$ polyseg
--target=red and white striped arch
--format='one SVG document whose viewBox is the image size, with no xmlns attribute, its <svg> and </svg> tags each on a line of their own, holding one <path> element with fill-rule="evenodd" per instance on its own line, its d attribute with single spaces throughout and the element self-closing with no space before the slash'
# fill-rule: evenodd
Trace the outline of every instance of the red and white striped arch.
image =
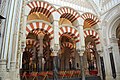
<svg viewBox="0 0 120 80">
<path fill-rule="evenodd" d="M 74 47 L 72 43 L 68 42 L 63 42 L 65 43 L 62 43 L 61 47 L 64 48 L 64 47 L 68 47 L 69 49 L 73 49 Z"/>
<path fill-rule="evenodd" d="M 47 24 L 48 23 L 38 22 L 31 22 L 33 23 L 28 23 L 26 27 L 26 35 L 28 35 L 30 31 L 31 32 L 33 30 L 34 30 L 38 31 L 36 29 L 44 30 L 44 31 L 49 33 L 50 35 L 49 39 L 50 38 L 51 41 L 53 38 L 53 31 L 54 33 L 52 26 Z M 36 35 L 38 32 L 35 32 Z"/>
<path fill-rule="evenodd" d="M 34 53 L 33 49 L 29 48 L 25 48 L 25 52 L 26 51 L 33 54 Z"/>
<path fill-rule="evenodd" d="M 57 11 L 60 13 L 61 17 L 62 18 L 66 18 L 72 22 L 73 22 L 79 18 L 80 17 L 79 13 L 78 13 L 74 10 L 70 8 L 66 7 L 61 7 L 63 8 L 59 8 Z"/>
<path fill-rule="evenodd" d="M 45 48 L 51 44 L 48 42 L 46 42 L 43 44 L 43 48 Z"/>
<path fill-rule="evenodd" d="M 27 4 L 27 5 L 30 9 L 30 13 L 29 14 L 37 12 L 41 13 L 45 15 L 47 16 L 45 17 L 49 17 L 52 13 L 52 12 L 56 11 L 54 7 L 49 4 L 49 3 L 41 1 L 33 1 Z"/>
<path fill-rule="evenodd" d="M 92 26 L 98 23 L 99 21 L 99 19 L 97 17 L 90 13 L 85 13 L 81 15 L 82 19 L 86 20 L 89 24 L 90 25 Z"/>
<path fill-rule="evenodd" d="M 87 47 L 85 48 L 89 49 L 93 49 L 95 47 L 92 45 L 87 45 Z"/>
<path fill-rule="evenodd" d="M 78 36 L 80 36 L 78 30 L 77 30 L 74 28 L 66 26 L 59 28 L 59 33 L 60 37 L 62 34 L 66 34 L 67 33 L 75 39 L 75 42 L 79 42 L 80 41 L 80 37 Z"/>
<path fill-rule="evenodd" d="M 31 46 L 36 47 L 37 50 L 39 51 L 40 44 L 38 44 L 40 43 L 32 39 L 27 39 L 26 41 L 26 45 L 33 45 Z"/>
<path fill-rule="evenodd" d="M 100 39 L 98 33 L 93 30 L 89 30 L 91 29 L 87 30 L 84 30 L 84 35 L 85 39 L 87 36 L 91 36 L 94 40 L 96 44 L 100 44 Z"/>
</svg>

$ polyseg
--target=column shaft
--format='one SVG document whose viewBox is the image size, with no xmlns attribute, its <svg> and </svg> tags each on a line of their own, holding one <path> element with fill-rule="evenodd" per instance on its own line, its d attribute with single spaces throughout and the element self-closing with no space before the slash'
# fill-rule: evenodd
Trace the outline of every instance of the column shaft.
<svg viewBox="0 0 120 80">
<path fill-rule="evenodd" d="M 7 59 L 7 55 L 9 47 L 10 33 L 12 25 L 11 26 L 13 18 L 11 17 L 13 17 L 13 13 L 14 5 L 15 1 L 13 0 L 11 0 L 10 4 L 12 5 L 9 5 L 9 13 L 8 11 L 9 17 L 8 16 L 7 20 L 8 21 L 5 27 L 8 27 L 6 28 L 6 32 L 5 35 L 6 33 L 4 41 L 6 42 L 3 42 L 4 46 L 3 45 L 2 55 L 2 59 L 6 59 L 5 60 Z"/>
<path fill-rule="evenodd" d="M 3 56 L 2 52 L 4 48 L 3 48 L 5 44 L 5 38 L 7 37 L 5 37 L 7 29 L 7 25 L 6 27 L 7 22 L 6 21 L 8 18 L 6 18 L 8 16 L 9 14 L 8 15 L 9 9 L 8 7 L 12 4 L 9 3 L 12 1 L 8 0 L 3 0 L 1 1 L 0 12 L 2 16 L 4 16 L 6 19 L 2 20 L 1 21 L 0 27 L 1 29 L 0 28 L 1 32 L 0 45 L 1 49 L 0 47 L 0 59 L 2 59 L 2 54 Z M 5 5 L 5 6 L 4 7 L 4 5 Z"/>
<path fill-rule="evenodd" d="M 42 33 L 38 34 L 38 37 L 40 45 L 40 49 L 38 53 L 38 57 L 39 65 L 39 71 L 42 71 L 42 64 L 43 52 L 43 42 L 44 34 L 41 32 Z"/>
<path fill-rule="evenodd" d="M 59 26 L 58 22 L 60 22 L 58 20 L 54 20 L 54 24 L 53 22 L 54 26 L 54 44 L 53 51 L 54 49 L 53 58 L 53 80 L 58 80 L 58 58 L 59 44 Z"/>
<path fill-rule="evenodd" d="M 14 53 L 15 46 L 16 44 L 15 45 L 16 40 L 15 39 L 17 35 L 18 37 L 18 34 L 16 33 L 19 33 L 15 31 L 19 30 L 16 28 L 19 28 L 18 24 L 19 23 L 21 23 L 19 21 L 21 20 L 17 19 L 21 17 L 19 16 L 20 17 L 15 16 L 19 14 L 18 10 L 17 6 L 18 8 L 18 0 L 16 0 L 14 4 L 15 6 L 14 7 L 13 18 L 10 31 L 10 36 L 9 45 L 8 54 L 9 58 L 8 56 L 8 62 L 7 66 L 8 70 L 10 67 L 11 59 L 12 58 L 10 57 L 15 58 L 15 54 L 16 54 L 18 53 Z M 16 20 L 18 20 L 18 23 L 17 22 L 16 24 Z M 15 36 L 15 34 L 16 34 L 16 35 Z M 13 65 L 12 66 L 13 68 Z M 15 67 L 15 66 L 14 65 L 14 67 Z"/>
<path fill-rule="evenodd" d="M 82 80 L 85 80 L 85 73 L 84 66 L 84 62 L 83 64 L 84 60 L 83 53 L 81 53 L 80 56 L 80 62 L 81 70 L 81 74 Z M 81 56 L 81 54 L 82 54 L 82 55 Z"/>
</svg>

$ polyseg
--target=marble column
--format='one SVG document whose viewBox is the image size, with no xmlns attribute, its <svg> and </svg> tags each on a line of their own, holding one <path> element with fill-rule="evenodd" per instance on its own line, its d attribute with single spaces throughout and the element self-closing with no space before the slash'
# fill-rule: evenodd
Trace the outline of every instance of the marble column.
<svg viewBox="0 0 120 80">
<path fill-rule="evenodd" d="M 6 60 L 7 59 L 7 55 L 9 47 L 10 36 L 11 32 L 11 28 L 13 27 L 12 24 L 13 16 L 14 8 L 15 4 L 14 6 L 15 2 L 14 0 L 11 0 L 10 4 L 13 6 L 8 5 L 10 6 L 10 10 L 8 11 L 11 11 L 7 14 L 9 14 L 9 18 L 7 23 L 5 27 L 7 27 L 6 33 L 5 37 L 6 35 L 5 39 L 5 43 L 3 47 L 5 48 L 2 50 L 2 58 Z"/>
<path fill-rule="evenodd" d="M 5 20 L 3 25 L 1 26 L 4 27 L 4 31 L 3 35 L 5 35 L 1 37 L 3 37 L 2 42 L 2 44 L 1 49 L 2 47 L 0 54 L 1 54 L 0 59 L 0 70 L 1 68 L 0 73 L 0 77 L 2 77 L 2 80 L 4 80 L 10 78 L 10 76 L 9 76 L 6 68 L 7 66 L 6 67 L 7 62 L 7 58 L 9 46 L 10 37 L 10 33 L 12 25 L 11 26 L 12 22 L 13 18 L 12 19 L 13 13 L 13 12 L 15 0 L 10 0 L 5 4 L 4 5 L 0 4 L 3 6 L 7 5 L 5 6 L 7 6 L 7 9 L 5 9 L 6 13 L 3 15 L 6 15 L 6 20 Z M 6 1 L 7 0 L 2 0 L 2 2 Z"/>
<path fill-rule="evenodd" d="M 103 52 L 103 57 L 105 68 L 105 79 L 108 80 L 112 80 L 111 68 L 110 63 L 111 65 L 109 55 L 109 49 L 108 51 L 107 46 L 102 49 L 104 49 Z"/>
<path fill-rule="evenodd" d="M 87 53 L 89 52 L 85 51 L 83 55 L 84 59 L 84 63 L 85 73 L 87 75 L 89 75 L 88 64 L 87 57 Z"/>
<path fill-rule="evenodd" d="M 80 67 L 82 80 L 85 80 L 85 74 L 84 63 L 84 59 L 83 55 L 84 51 L 83 49 L 79 49 L 77 50 L 80 57 Z"/>
<path fill-rule="evenodd" d="M 12 56 L 7 59 L 9 60 L 7 68 L 10 69 L 10 75 L 12 80 L 18 80 L 20 78 L 19 75 L 20 66 L 18 67 L 16 67 L 17 60 L 16 61 L 18 52 L 18 47 L 19 43 L 18 45 L 19 37 L 21 34 L 20 32 L 19 34 L 20 30 L 20 25 L 21 27 L 20 21 L 21 17 L 22 7 L 23 0 L 17 0 L 15 1 L 14 14 L 13 12 L 14 18 L 12 26 L 15 26 L 12 28 L 15 28 L 10 30 L 14 32 L 12 33 L 11 31 L 11 37 L 10 42 L 11 40 L 9 47 L 11 47 L 11 49 L 9 49 L 9 51 L 10 55 Z M 19 45 L 23 48 L 25 48 L 25 45 Z M 19 61 L 22 62 L 22 61 L 20 61 L 22 59 L 20 59 L 22 57 L 21 55 L 20 57 L 19 59 L 18 57 Z M 26 43 L 25 41 L 24 44 Z M 14 76 L 16 77 L 11 77 Z"/>
<path fill-rule="evenodd" d="M 58 60 L 58 50 L 57 49 L 53 49 L 53 80 L 58 80 L 58 63 L 59 65 Z"/>
<path fill-rule="evenodd" d="M 23 0 L 18 0 L 22 2 L 20 3 L 21 5 L 21 9 L 17 9 L 20 10 L 21 10 L 21 14 L 20 23 L 20 29 L 19 38 L 18 43 L 19 41 L 18 45 L 19 47 L 18 52 L 20 52 L 19 57 L 18 55 L 16 56 L 20 58 L 20 60 L 16 59 L 18 60 L 15 62 L 19 64 L 17 65 L 16 63 L 16 66 L 19 66 L 17 67 L 22 68 L 22 58 L 24 50 L 26 46 L 26 31 L 27 19 L 28 14 L 27 16 L 26 14 L 26 6 L 22 6 L 25 5 L 27 1 Z M 17 46 L 17 45 L 16 44 L 16 46 Z M 18 63 L 18 62 L 19 62 L 20 63 Z"/>
<path fill-rule="evenodd" d="M 58 56 L 58 52 L 60 48 L 59 45 L 59 22 L 58 24 L 59 20 L 59 17 L 57 20 L 57 18 L 53 21 L 54 29 L 54 43 L 53 52 L 54 50 L 53 55 L 53 73 L 54 77 L 53 75 L 53 80 L 57 80 L 58 78 L 58 63 L 59 65 L 58 61 L 59 63 L 58 59 L 59 61 Z M 51 46 L 52 46 L 52 45 L 51 44 Z"/>
<path fill-rule="evenodd" d="M 36 59 L 36 47 L 33 47 L 33 58 L 32 56 L 34 62 Z"/>
<path fill-rule="evenodd" d="M 40 45 L 40 49 L 38 53 L 38 57 L 39 65 L 39 71 L 42 71 L 42 64 L 43 52 L 43 42 L 44 34 L 42 32 L 38 34 L 38 37 Z"/>
<path fill-rule="evenodd" d="M 102 71 L 101 66 L 100 57 L 104 57 L 102 56 L 103 52 L 104 51 L 97 51 L 96 58 L 97 64 L 98 76 L 100 76 L 102 80 Z"/>
<path fill-rule="evenodd" d="M 113 58 L 115 66 L 116 72 L 116 80 L 120 80 L 120 66 L 119 62 L 120 60 L 120 56 L 118 44 L 118 39 L 113 37 L 111 38 L 110 39 L 112 50 Z"/>
<path fill-rule="evenodd" d="M 9 47 L 9 53 L 10 55 L 8 59 L 8 68 L 7 66 L 8 70 L 11 66 L 9 65 L 13 65 L 14 69 L 16 66 L 16 60 L 17 56 L 18 44 L 18 39 L 21 34 L 21 32 L 19 35 L 20 27 L 20 22 L 22 7 L 22 0 L 16 0 L 15 2 L 14 11 L 13 16 L 14 14 L 13 21 L 11 30 L 10 41 L 9 45 L 10 49 Z M 22 45 L 20 46 L 23 48 L 26 46 Z M 25 45 L 25 42 L 24 43 Z"/>
<path fill-rule="evenodd" d="M 9 13 L 10 9 L 11 8 L 7 8 L 11 5 L 11 0 L 3 0 L 1 1 L 0 10 L 0 14 L 6 18 L 6 19 L 3 20 L 2 18 L 0 25 L 0 31 L 1 35 L 0 38 L 1 36 L 0 41 L 0 48 L 1 46 L 0 51 L 0 60 L 2 58 L 5 44 L 6 37 L 7 27 L 6 25 L 9 23 L 7 23 L 8 17 L 6 16 L 8 16 L 10 12 Z M 4 61 L 4 60 L 3 59 L 3 61 Z"/>
</svg>

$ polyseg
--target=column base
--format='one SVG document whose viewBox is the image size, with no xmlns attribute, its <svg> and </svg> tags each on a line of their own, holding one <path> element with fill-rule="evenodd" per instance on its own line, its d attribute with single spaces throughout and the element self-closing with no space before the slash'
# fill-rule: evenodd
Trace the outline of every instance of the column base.
<svg viewBox="0 0 120 80">
<path fill-rule="evenodd" d="M 85 75 L 87 75 L 88 76 L 89 74 L 90 76 L 89 71 L 87 68 L 85 71 Z"/>
<path fill-rule="evenodd" d="M 19 69 L 16 69 L 12 70 L 9 72 L 10 78 L 12 80 L 20 80 L 20 76 Z"/>
<path fill-rule="evenodd" d="M 0 60 L 0 77 L 1 79 L 0 80 L 20 80 L 19 75 L 19 69 L 16 69 L 14 64 L 16 63 L 11 63 L 11 69 L 8 71 L 6 68 L 6 60 Z"/>
<path fill-rule="evenodd" d="M 106 75 L 106 80 L 113 80 L 113 77 L 110 75 Z"/>
<path fill-rule="evenodd" d="M 117 73 L 116 75 L 116 79 L 113 80 L 120 80 L 120 73 Z"/>
<path fill-rule="evenodd" d="M 6 60 L 2 59 L 0 59 L 0 72 L 6 72 Z"/>
<path fill-rule="evenodd" d="M 1 59 L 0 62 L 0 76 L 1 80 L 10 80 L 9 77 L 9 72 L 7 72 L 6 65 L 6 60 L 5 59 Z"/>
<path fill-rule="evenodd" d="M 13 71 L 16 69 L 16 62 L 11 62 L 10 65 L 10 70 Z"/>
<path fill-rule="evenodd" d="M 116 74 L 116 78 L 114 79 L 112 75 L 108 75 L 108 77 L 106 74 L 106 80 L 120 80 L 120 74 Z"/>
</svg>

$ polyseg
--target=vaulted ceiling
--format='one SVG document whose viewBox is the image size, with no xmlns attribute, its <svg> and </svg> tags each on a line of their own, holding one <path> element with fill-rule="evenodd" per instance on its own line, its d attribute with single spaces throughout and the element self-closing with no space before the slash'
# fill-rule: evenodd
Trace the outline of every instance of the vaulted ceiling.
<svg viewBox="0 0 120 80">
<path fill-rule="evenodd" d="M 92 8 L 91 3 L 90 5 L 88 0 L 60 0 L 62 1 L 69 2 L 75 4 L 79 6 L 85 7 L 91 9 Z"/>
<path fill-rule="evenodd" d="M 92 9 L 94 11 L 98 14 L 101 14 L 106 12 L 106 11 L 111 9 L 115 6 L 119 4 L 120 4 L 120 0 L 60 0 L 63 1 L 75 4 L 76 5 L 88 8 L 88 9 Z"/>
</svg>

